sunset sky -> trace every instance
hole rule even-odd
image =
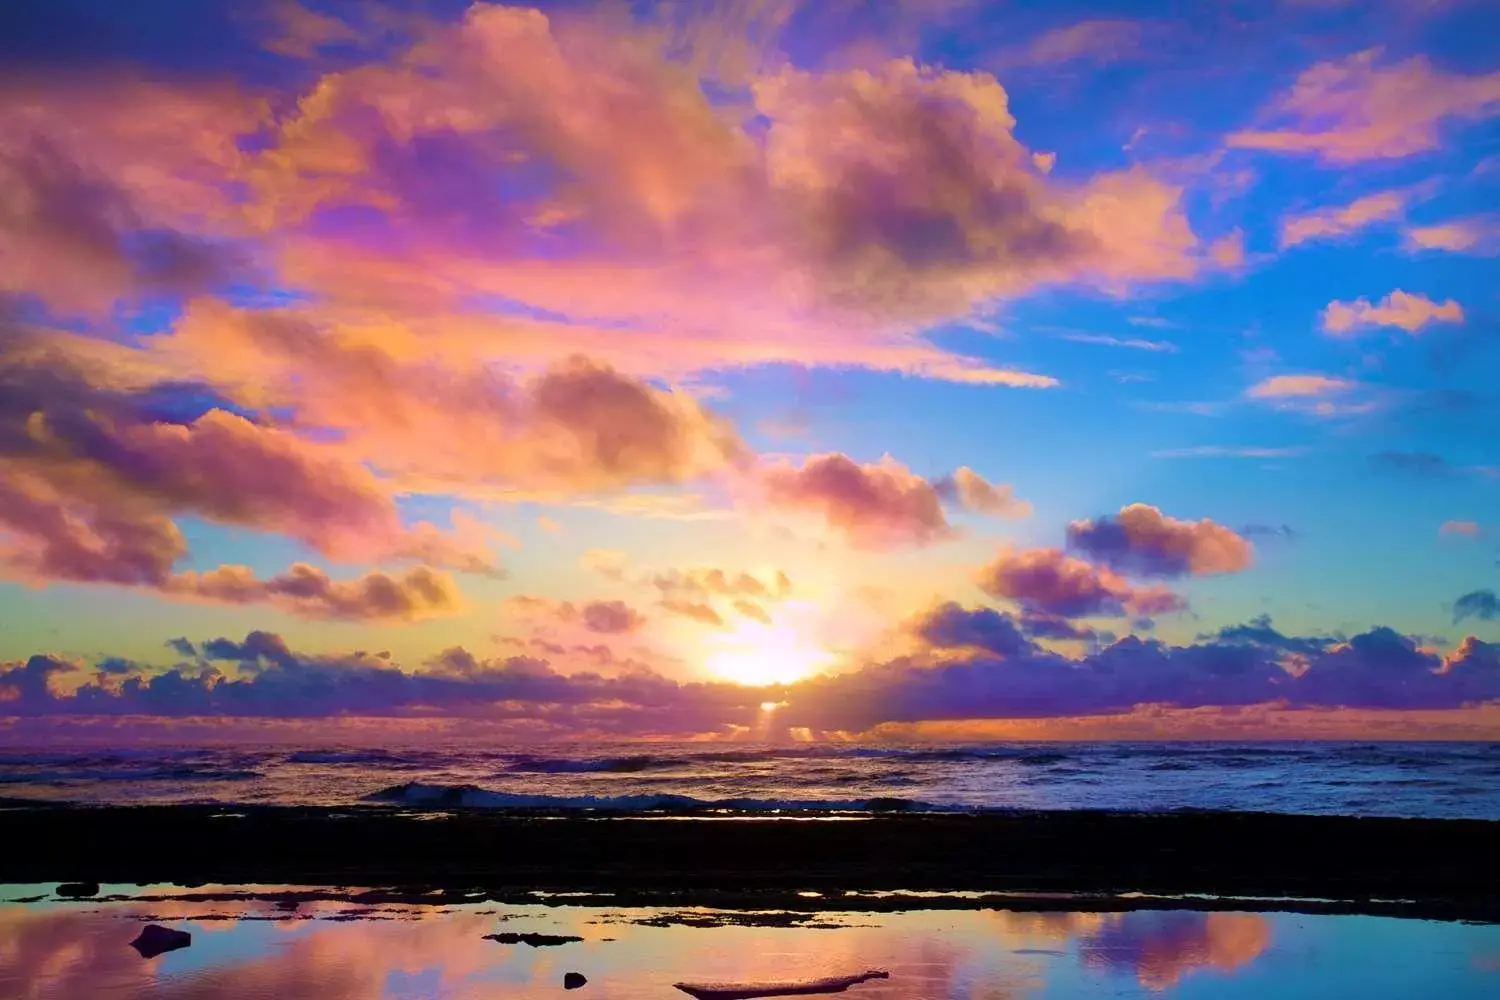
[[[1500,9],[1494,0],[1239,0],[1139,3],[823,0],[554,4],[54,0],[0,9],[0,717],[14,733],[185,717],[453,719],[539,736],[615,734],[1446,735],[1500,736]]]

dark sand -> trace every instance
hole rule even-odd
[[[1500,822],[1196,812],[1139,814],[1073,811],[969,815],[882,814],[855,820],[516,814],[482,810],[423,813],[377,806],[350,808],[184,806],[102,807],[17,805],[0,808],[0,882],[63,882],[383,887],[382,897],[516,899],[533,892],[607,892],[614,904],[810,910],[887,910],[925,906],[997,906],[1072,910],[1173,906],[1370,913],[1500,922]],[[870,896],[889,890],[1018,894],[1012,898]]]

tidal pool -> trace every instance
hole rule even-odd
[[[1107,997],[1238,998],[1489,998],[1500,996],[1500,926],[1355,916],[1153,910],[1107,913],[928,908],[894,913],[751,913],[717,910],[612,907],[595,899],[552,898],[547,905],[365,903],[328,893],[319,899],[289,897],[273,887],[103,887],[96,899],[62,900],[47,886],[0,886],[0,999],[19,1000],[476,1000],[560,996],[565,973],[582,973],[588,984],[568,995],[581,999],[685,997],[671,986],[678,981],[755,981],[818,978],[884,968],[891,976],[850,988],[848,1000],[1060,1000]],[[128,943],[151,921],[192,934],[191,947],[143,960]],[[581,942],[541,947],[498,943],[485,936],[504,932],[582,937]]]

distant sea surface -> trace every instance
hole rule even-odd
[[[427,746],[419,748],[158,747],[126,750],[0,749],[0,797],[96,803],[185,803],[345,805],[378,801],[418,808],[472,807],[557,809],[798,811],[899,809],[936,811],[1086,809],[1153,811],[1191,809],[1500,820],[1500,743],[1078,743],[888,746],[833,744],[778,746],[737,743],[592,743],[525,747]]]

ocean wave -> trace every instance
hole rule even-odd
[[[590,810],[633,813],[659,812],[682,813],[719,811],[756,813],[791,812],[974,811],[960,808],[891,797],[844,800],[759,799],[751,798],[705,799],[679,794],[650,794],[607,796],[559,796],[501,791],[474,785],[439,785],[411,782],[382,789],[365,797],[367,801],[397,804],[419,809],[494,809],[560,811]]]
[[[50,784],[70,782],[112,782],[161,780],[172,781],[250,781],[266,777],[263,773],[255,770],[224,768],[164,767],[160,768],[126,768],[55,770],[6,773],[0,771],[0,784]]]
[[[644,771],[685,766],[688,761],[683,758],[637,755],[624,757],[604,758],[520,758],[509,765],[508,770],[518,773],[568,774],[577,773],[638,773]]]
[[[301,750],[293,752],[286,757],[286,762],[296,764],[331,765],[374,765],[399,768],[419,766],[410,755],[399,754],[385,750],[376,749],[372,750],[342,751]]]

